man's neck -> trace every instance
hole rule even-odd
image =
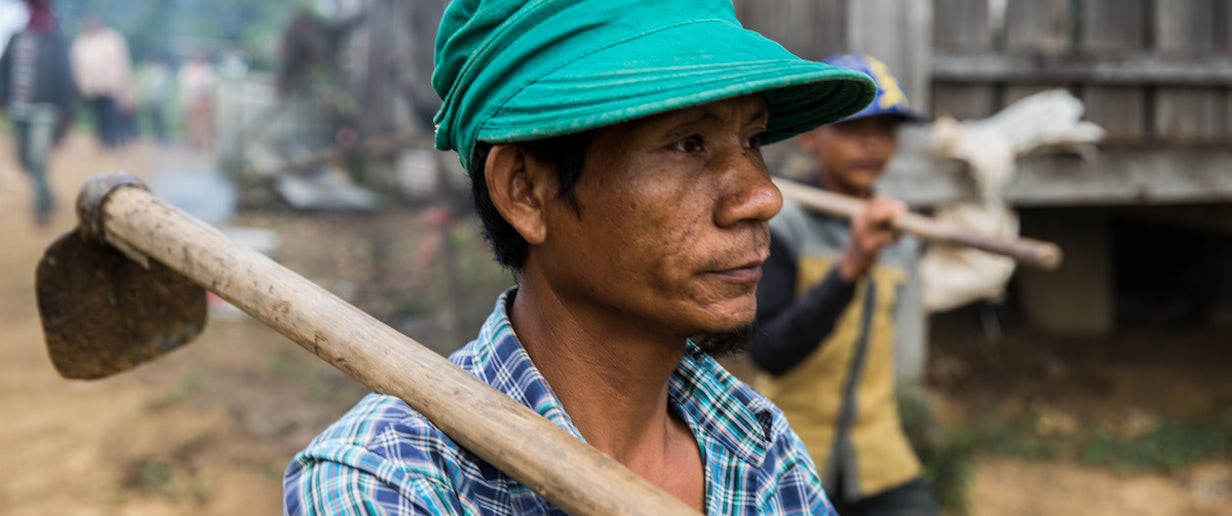
[[[571,306],[534,278],[524,277],[511,309],[510,317],[516,334],[534,363],[549,384],[583,437],[592,445],[621,462],[631,466],[647,455],[662,455],[669,427],[674,424],[667,405],[667,384],[684,351],[683,339],[651,335],[637,324],[618,324],[600,310],[581,306]]]
[[[704,510],[705,490],[704,468],[697,441],[684,421],[668,408],[668,380],[684,353],[684,338],[656,335],[637,321],[619,321],[599,308],[566,302],[537,278],[524,276],[510,312],[511,324],[531,359],[549,384],[580,433],[588,443],[661,488],[699,510]]]

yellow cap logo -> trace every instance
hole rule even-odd
[[[877,102],[879,108],[888,109],[899,104],[903,107],[907,107],[907,100],[904,93],[896,80],[891,74],[887,65],[883,62],[873,57],[865,55],[863,57],[867,60],[872,77],[882,91]]]

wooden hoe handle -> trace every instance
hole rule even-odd
[[[98,208],[102,235],[110,244],[132,256],[133,251],[158,261],[205,287],[372,389],[401,398],[424,415],[455,441],[571,514],[638,515],[695,514],[691,508],[616,462],[432,351],[306,279],[254,251],[238,247],[219,231],[139,188],[118,187],[109,193]]]
[[[924,216],[909,212],[892,221],[895,229],[932,242],[969,247],[1009,257],[1024,265],[1044,270],[1055,270],[1062,261],[1062,250],[1054,243],[1024,238],[1009,239],[973,234],[946,225]],[[850,218],[863,210],[865,201],[835,193],[777,177],[773,180],[784,196],[811,210],[839,217]]]

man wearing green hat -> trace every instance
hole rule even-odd
[[[779,406],[806,444],[825,481],[830,496],[843,516],[931,516],[938,513],[933,499],[919,478],[921,467],[903,431],[895,400],[896,352],[924,347],[924,316],[916,265],[921,243],[913,238],[899,238],[888,223],[906,210],[902,204],[875,194],[875,185],[897,149],[896,130],[901,123],[925,118],[909,107],[905,96],[885,64],[870,56],[850,54],[828,57],[824,62],[866,73],[877,82],[878,94],[871,105],[837,123],[815,129],[799,136],[801,147],[815,157],[819,165],[817,187],[868,200],[867,208],[850,221],[809,212],[789,202],[771,223],[772,245],[758,290],[757,317],[761,330],[750,346],[750,357],[765,372],[754,382],[757,388]]]
[[[437,38],[433,85],[444,101],[436,117],[436,147],[456,150],[471,179],[477,211],[499,262],[516,272],[517,285],[501,296],[477,337],[449,359],[688,504],[711,514],[833,514],[810,458],[778,409],[721,368],[711,356],[738,347],[754,319],[756,285],[769,248],[768,222],[783,202],[760,155],[760,145],[789,137],[860,110],[875,92],[863,74],[799,59],[776,44],[739,26],[729,0],[548,0],[456,0],[446,9]],[[456,444],[401,400],[372,393],[293,459],[284,478],[286,513],[559,514],[550,503]]]

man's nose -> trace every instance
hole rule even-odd
[[[760,222],[767,221],[780,211],[783,201],[780,191],[773,183],[769,172],[759,153],[744,148],[742,152],[736,153],[725,163],[726,169],[723,174],[721,196],[715,215],[715,222],[720,227],[728,227],[750,221]]]

